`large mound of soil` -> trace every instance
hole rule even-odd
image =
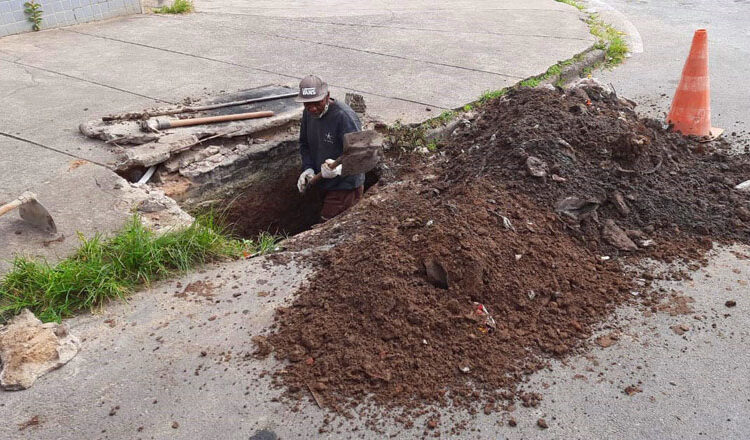
[[[339,245],[317,255],[318,270],[290,307],[277,310],[277,325],[269,338],[277,357],[290,361],[276,376],[294,398],[313,393],[319,403],[341,411],[370,397],[381,405],[406,409],[449,402],[490,410],[501,407],[503,401],[518,398],[533,406],[539,396],[514,392],[521,377],[539,369],[550,356],[562,357],[574,350],[612,310],[638,290],[617,256],[696,259],[715,240],[750,242],[747,194],[734,190],[732,186],[750,177],[748,159],[707,151],[708,145],[665,131],[657,122],[637,119],[632,104],[595,85],[568,91],[522,90],[486,106],[478,116],[453,135],[440,153],[397,181],[370,192],[359,206],[321,228],[314,238],[339,238]]]

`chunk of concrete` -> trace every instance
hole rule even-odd
[[[43,323],[38,319],[28,309],[24,309],[19,315],[15,317],[0,330],[0,359],[3,368],[0,374],[0,387],[6,391],[23,390],[31,387],[37,378],[64,365],[77,354],[80,348],[80,341],[74,336],[69,334],[66,326],[55,323]]]

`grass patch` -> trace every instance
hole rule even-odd
[[[44,322],[58,321],[79,311],[94,309],[110,299],[127,297],[136,288],[177,273],[184,272],[200,264],[221,259],[260,254],[273,251],[279,238],[263,233],[257,241],[235,239],[226,234],[216,223],[213,217],[205,217],[197,220],[189,227],[157,235],[142,224],[138,216],[134,216],[117,235],[105,241],[99,233],[90,239],[80,236],[81,246],[74,255],[54,265],[24,257],[15,257],[12,269],[0,283],[0,323],[28,307]]]
[[[166,6],[159,8],[152,9],[154,13],[163,14],[181,14],[193,12],[194,6],[191,0],[175,0],[171,6]]]
[[[487,91],[482,94],[478,100],[479,105],[484,105],[489,102],[499,98],[503,96],[508,92],[507,88],[493,91]]]
[[[558,2],[570,5],[577,8],[579,11],[583,11],[586,7],[584,5],[574,0],[555,0]]]
[[[606,66],[614,66],[624,62],[628,50],[627,45],[623,37],[624,34],[605,22],[596,14],[590,14],[587,24],[589,25],[591,34],[597,37],[598,41],[596,47],[600,49],[606,50]]]

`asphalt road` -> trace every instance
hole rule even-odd
[[[612,83],[618,92],[641,103],[640,111],[648,115],[664,119],[669,110],[671,100],[680,78],[681,71],[688,53],[694,31],[701,28],[708,29],[709,49],[709,61],[711,81],[712,122],[714,126],[724,128],[726,138],[741,150],[750,144],[750,136],[747,118],[750,107],[750,89],[747,85],[747,72],[750,55],[750,0],[610,0],[604,1],[594,0],[588,2],[589,8],[598,10],[603,18],[628,34],[628,40],[634,52],[625,64],[613,70],[600,72],[595,75],[607,83]]]

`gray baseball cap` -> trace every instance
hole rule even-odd
[[[309,75],[302,79],[299,86],[299,95],[295,99],[296,102],[315,102],[323,100],[328,93],[328,85],[318,77],[314,75]]]

